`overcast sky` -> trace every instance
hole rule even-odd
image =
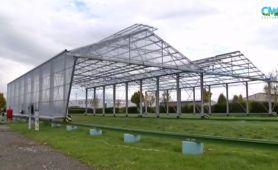
[[[148,0],[30,0],[9,0],[7,1],[2,1],[0,7],[0,91],[6,92],[7,83],[11,81],[46,60],[65,49],[71,49],[88,44],[93,43],[119,30],[136,23],[141,23],[153,26],[159,29],[156,33],[181,52],[191,60],[212,56],[232,51],[239,50],[246,56],[261,70],[266,74],[278,68],[278,19],[262,19],[261,10],[262,6],[269,6],[278,7],[278,1],[261,1],[253,0],[225,1],[221,0],[208,1]]]

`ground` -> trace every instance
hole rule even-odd
[[[11,131],[7,125],[0,124],[0,170],[71,170],[69,169],[76,170],[87,170],[92,169],[80,162],[72,158],[54,150],[45,144],[41,144],[33,140],[31,140],[16,133]]]
[[[53,128],[47,123],[41,123],[40,128],[40,132],[30,131],[26,128],[26,123],[20,122],[10,124],[11,128],[21,134],[42,143],[46,143],[54,149],[67,154],[81,161],[85,164],[93,168],[100,169],[111,169],[115,170],[130,169],[145,169],[156,170],[171,169],[210,170],[221,169],[230,170],[239,169],[250,170],[276,170],[278,166],[278,149],[276,146],[272,147],[266,147],[254,145],[244,145],[240,143],[227,143],[208,141],[202,141],[205,145],[204,154],[196,156],[186,156],[181,153],[181,143],[183,139],[177,139],[144,135],[141,136],[141,142],[134,144],[125,144],[123,141],[123,132],[107,130],[103,130],[103,136],[93,137],[89,135],[89,128],[79,127],[75,130],[70,132],[66,131],[65,126]],[[80,123],[105,125],[135,129],[146,129],[160,131],[172,131],[186,134],[204,134],[233,137],[240,137],[258,139],[256,138],[277,141],[277,135],[278,125],[277,118],[269,118],[272,120],[260,120],[260,118],[247,118],[253,120],[230,120],[230,117],[226,120],[213,120],[173,119],[139,118],[111,117],[75,115],[72,122]]]

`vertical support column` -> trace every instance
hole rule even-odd
[[[159,77],[156,77],[156,115],[158,119],[159,117],[160,112],[159,114],[160,111],[159,108],[160,107],[159,104]]]
[[[229,94],[228,87],[228,83],[226,83],[226,114],[228,117],[229,113]]]
[[[143,110],[142,105],[143,99],[142,92],[143,94],[142,87],[142,81],[141,79],[139,84],[140,84],[139,96],[140,94],[140,101],[139,105],[140,111],[140,117],[142,117]]]
[[[210,115],[212,114],[211,107],[211,94],[209,97],[209,106],[208,111]],[[208,89],[210,95],[211,93],[211,86],[209,84]]]
[[[103,116],[105,116],[105,86],[103,86]]]
[[[272,114],[272,106],[271,93],[271,83],[272,82],[268,81],[268,103],[269,109],[268,110],[269,114]]]
[[[196,114],[196,105],[195,92],[195,87],[193,87],[193,114]]]
[[[179,85],[180,77],[178,73],[176,76],[176,82],[177,96],[177,111],[176,115],[177,113],[177,118],[179,118],[181,113],[181,90]]]
[[[94,91],[93,98],[94,96],[94,101],[93,106],[94,104],[93,111],[94,117],[96,113],[96,111],[97,108],[96,107],[97,103],[95,102],[98,102],[96,96],[96,87],[94,87]]]
[[[63,75],[64,73],[63,78],[63,103],[65,107],[66,104],[67,94],[67,90],[66,86],[67,82],[67,70],[66,72],[67,68],[67,57],[65,56],[63,56],[63,61],[64,59],[63,66]],[[42,73],[42,68],[41,71]],[[40,107],[40,104],[39,105]]]
[[[167,99],[166,104],[166,113],[168,116],[169,112],[169,90],[166,90],[166,101]]]
[[[116,86],[117,85],[113,84],[113,115],[115,118],[116,114],[115,116],[116,112]]]
[[[39,71],[40,71],[39,80],[39,93],[38,108],[39,112],[41,112],[42,99],[43,95],[42,97],[43,85],[43,78],[42,73],[43,75],[42,70],[42,68],[40,68]],[[66,100],[66,94],[64,91],[63,97],[64,103]],[[26,90],[25,92],[26,87],[24,83],[24,96],[25,94]],[[25,104],[24,111],[26,107],[26,101],[24,101]],[[62,88],[65,89],[65,87]]]
[[[144,102],[145,108],[145,114],[149,113],[148,112],[148,106],[146,98],[148,94],[147,93],[146,91],[145,93],[145,98]]]
[[[71,75],[69,86],[69,87],[68,91],[67,96],[66,106],[65,115],[68,115],[68,108],[70,97],[71,92],[72,88],[73,81],[75,70],[77,58],[73,58],[74,62],[73,60],[73,66],[71,72],[72,70]],[[69,57],[68,59],[70,59]]]
[[[54,66],[53,59],[50,63],[50,78],[49,83],[50,81],[49,97],[49,107],[52,108],[53,108],[53,106],[54,102],[53,104],[54,96]],[[32,98],[30,102],[33,103],[34,99],[33,101],[33,97],[30,98]],[[34,81],[33,75],[32,78],[32,85]],[[32,86],[33,88],[33,85]],[[32,91],[33,93],[33,90]]]
[[[128,117],[128,82],[125,83],[125,89],[126,91],[125,96],[126,94],[125,98],[126,106],[125,104],[126,112],[126,117]]]
[[[204,113],[204,90],[203,77],[203,73],[201,73],[200,76],[200,85],[201,99],[201,115],[205,114]]]
[[[249,95],[248,82],[246,82],[246,114],[249,115]]]
[[[85,92],[85,114],[89,113],[88,112],[88,90],[86,87]]]

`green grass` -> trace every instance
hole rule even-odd
[[[231,145],[216,143],[205,142],[205,153],[200,156],[184,156],[181,152],[181,140],[157,137],[142,136],[142,142],[134,144],[124,144],[122,137],[123,133],[105,130],[103,136],[94,137],[88,136],[88,128],[78,128],[78,130],[70,132],[65,132],[65,127],[57,128],[51,128],[49,124],[42,123],[40,127],[40,132],[31,131],[27,130],[27,123],[13,123],[9,126],[16,131],[30,138],[37,140],[42,143],[46,143],[54,148],[80,160],[92,167],[99,169],[140,169],[144,170],[148,169],[153,170],[159,169],[160,170],[166,169],[215,170],[219,169],[232,170],[238,169],[251,170],[266,170],[277,169],[278,165],[278,148],[264,148],[253,146],[242,146],[237,144]],[[119,125],[119,121],[132,122],[141,125],[152,127],[156,125],[148,124],[154,120],[150,119],[130,119],[128,120],[117,118],[113,120]],[[103,122],[112,122],[111,118],[92,118],[87,115],[86,119],[99,120],[98,123]],[[168,125],[166,120],[157,120],[159,125]],[[179,123],[179,120],[174,121]],[[79,119],[83,118],[81,115]],[[186,122],[181,121],[182,124]],[[144,120],[146,123],[141,122]]]
[[[73,115],[73,122],[78,123],[83,123],[101,125],[135,129],[151,130],[160,131],[175,132],[187,134],[210,135],[215,136],[219,136],[239,138],[262,139],[270,140],[274,141],[278,141],[278,121],[257,121],[257,117],[253,121],[239,120],[232,120],[228,121],[216,120],[211,120],[177,119],[161,119],[153,118],[117,117],[106,116],[106,117],[99,116],[95,116]]]

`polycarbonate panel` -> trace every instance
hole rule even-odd
[[[25,115],[28,115],[30,105],[34,105],[34,109],[39,111],[41,117],[53,118],[58,117],[64,117],[66,114],[67,103],[70,87],[73,66],[74,62],[74,58],[71,56],[67,56],[64,52],[46,62],[17,79],[8,84],[8,88],[7,97],[8,106],[12,107],[15,115],[19,115],[22,109]]]

